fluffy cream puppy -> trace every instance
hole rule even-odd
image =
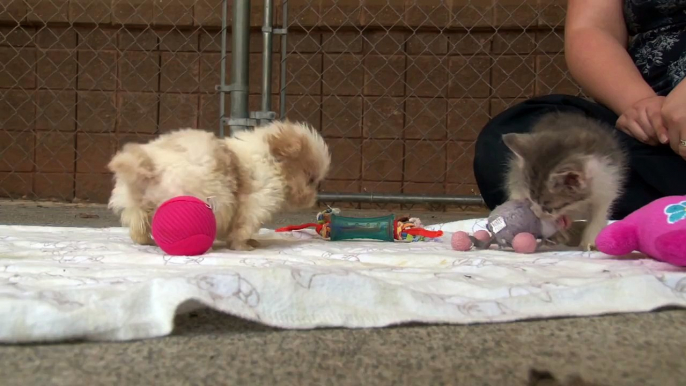
[[[217,239],[226,241],[229,248],[236,250],[252,250],[258,243],[252,238],[277,211],[309,208],[315,204],[318,185],[327,174],[330,164],[330,155],[328,147],[321,136],[307,125],[285,121],[276,122],[223,139],[203,130],[185,129],[162,135],[146,144],[127,144],[111,160],[107,167],[114,173],[115,184],[108,206],[120,216],[122,225],[129,227],[132,240],[140,244],[153,244],[151,233],[151,219],[156,208],[165,201],[177,196],[188,195],[212,202],[217,222]]]

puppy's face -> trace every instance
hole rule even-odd
[[[329,170],[331,160],[328,147],[321,136],[315,131],[307,126],[288,122],[283,122],[276,128],[274,133],[268,136],[270,150],[280,166],[286,187],[286,204],[289,209],[302,209],[311,207],[315,205],[319,183],[325,178]]]

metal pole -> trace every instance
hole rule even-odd
[[[233,0],[233,13],[232,36],[233,41],[232,50],[233,59],[232,66],[232,75],[231,80],[233,88],[231,92],[231,119],[247,120],[249,116],[248,91],[249,93],[249,64],[250,14],[251,4],[250,0]],[[249,127],[244,123],[242,124],[231,124],[231,131],[232,135],[238,131],[246,130]]]
[[[283,34],[281,38],[281,45],[280,88],[280,116],[282,119],[285,118],[286,108],[286,73],[287,39],[287,34]],[[288,0],[282,0],[282,24],[281,28],[285,30],[288,26]]]
[[[263,69],[262,78],[262,91],[261,110],[265,113],[271,111],[271,99],[272,63],[273,33],[273,26],[273,0],[264,0],[264,17],[262,30],[263,36],[263,46],[262,65]],[[266,120],[262,120],[262,124],[266,124]]]
[[[226,48],[227,18],[228,0],[223,0],[222,5],[222,20],[221,43],[220,78],[220,84],[219,93],[220,105],[219,109],[220,113],[219,128],[219,134],[220,138],[224,138],[225,134],[225,93],[223,89],[226,85]]]
[[[385,203],[408,204],[429,204],[458,205],[481,206],[485,205],[483,199],[479,196],[435,196],[392,194],[338,193],[319,193],[318,198],[319,202],[343,202],[366,203]]]

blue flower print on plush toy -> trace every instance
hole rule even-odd
[[[673,224],[679,221],[686,219],[686,201],[682,201],[682,202],[670,205],[665,208],[664,213],[668,215],[668,223]]]

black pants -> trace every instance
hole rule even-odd
[[[511,153],[502,140],[502,135],[508,133],[525,133],[530,131],[538,118],[543,114],[554,111],[578,112],[607,123],[613,129],[618,116],[614,112],[603,106],[577,97],[562,95],[549,95],[528,100],[512,107],[492,119],[481,132],[477,140],[475,150],[474,169],[476,180],[483,198],[488,207],[492,209],[506,200],[505,181],[506,165]],[[669,146],[652,146],[646,145],[623,133],[618,131],[620,140],[628,151],[630,159],[630,173],[623,194],[614,207],[613,219],[620,219],[656,199],[670,195],[686,195],[686,161],[672,151]]]

